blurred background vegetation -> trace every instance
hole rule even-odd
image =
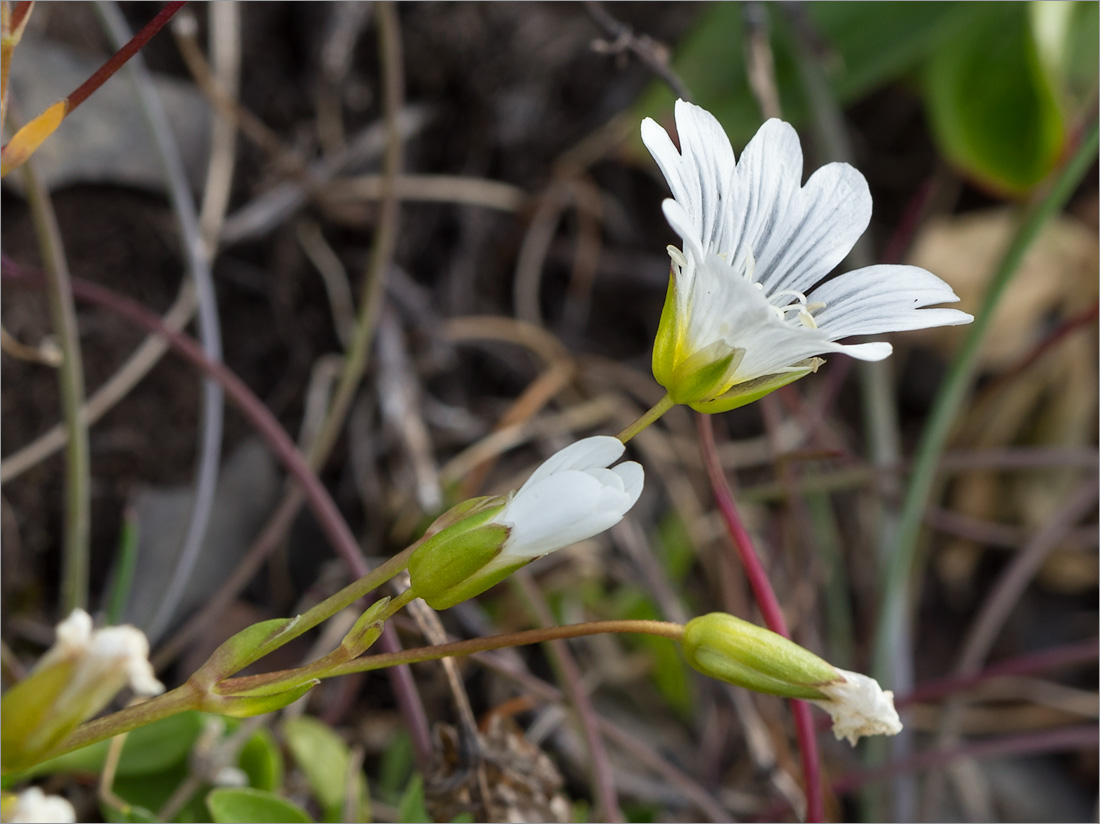
[[[864,753],[821,737],[830,815],[905,820],[1095,820],[1097,797],[1097,166],[1063,192],[1055,185],[1097,117],[1097,3],[420,3],[397,4],[399,33],[380,39],[372,3],[190,4],[141,52],[148,73],[121,72],[72,115],[34,157],[35,170],[50,192],[71,276],[109,286],[184,327],[201,305],[216,312],[223,358],[307,451],[316,447],[334,387],[366,330],[370,357],[320,473],[371,560],[389,557],[454,501],[513,488],[539,460],[578,436],[617,431],[660,397],[648,360],[668,277],[662,179],[637,137],[644,115],[671,127],[672,100],[685,93],[721,118],[738,152],[768,114],[788,118],[801,133],[807,168],[847,159],[867,176],[876,205],[870,231],[847,263],[914,262],[945,278],[986,326],[971,350],[966,327],[897,335],[891,360],[865,369],[836,356],[816,374],[716,421],[721,459],[798,641],[841,667],[871,671],[896,692],[908,734]],[[390,682],[380,673],[329,681],[287,712],[238,723],[185,715],[130,735],[109,792],[96,792],[107,748],[90,748],[38,772],[88,820],[609,820],[794,820],[802,803],[797,755],[784,702],[695,678],[671,643],[602,636],[555,650],[530,649],[413,669],[432,739],[408,724]],[[301,611],[343,584],[345,573],[309,514],[286,505],[286,478],[244,417],[206,392],[199,373],[102,308],[76,305],[86,395],[113,385],[88,431],[90,469],[77,494],[66,482],[57,332],[44,294],[4,285],[2,387],[3,667],[8,685],[48,646],[61,611],[62,548],[74,493],[89,507],[90,607],[147,630],[162,680],[179,684],[227,636],[251,622]],[[556,554],[470,604],[399,624],[406,646],[584,619],[688,617],[717,609],[760,621],[713,502],[690,413],[678,408],[630,445],[649,478],[642,503],[610,534]],[[39,3],[12,63],[12,113],[24,121],[85,80],[115,48],[93,3]],[[3,182],[3,265],[46,266],[19,174]],[[387,127],[396,128],[403,151],[396,222],[385,217]],[[154,91],[164,101],[173,145],[159,150],[140,96]],[[200,231],[213,277],[210,295],[188,288]],[[141,28],[161,7],[144,1],[121,7],[130,28]],[[263,667],[291,666],[327,640],[315,636]],[[211,789],[225,766],[240,768],[251,790]],[[200,225],[180,229],[181,197],[202,203]],[[400,40],[400,71],[386,70],[379,44]],[[392,242],[392,263],[378,272],[371,248]],[[387,81],[404,102],[387,119]],[[883,604],[900,604],[907,619],[893,625]],[[166,183],[162,151],[183,175]],[[923,460],[929,489],[913,490]]]

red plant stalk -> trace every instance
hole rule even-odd
[[[743,566],[757,603],[768,629],[787,638],[791,637],[777,598],[741,518],[719,462],[714,440],[711,416],[699,413],[697,419],[702,455],[711,484],[715,500]],[[821,822],[825,820],[818,749],[810,707],[805,701],[791,699],[790,702],[800,749],[802,767],[806,786],[807,822]]]
[[[166,3],[159,13],[151,20],[124,46],[113,55],[83,83],[68,96],[66,115],[70,113],[102,85],[152,38],[155,34],[161,30],[181,7],[185,4],[186,0]]]

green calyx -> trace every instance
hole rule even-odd
[[[816,357],[803,362],[798,368],[791,371],[765,376],[733,385],[721,394],[709,400],[690,401],[685,403],[696,411],[711,414],[728,411],[747,405],[760,399],[774,391],[814,372],[826,361]]]
[[[713,613],[693,619],[685,627],[682,644],[689,665],[705,675],[755,691],[790,698],[818,700],[828,697],[817,688],[835,682],[842,677],[830,664],[807,650],[775,633],[725,613]]]
[[[745,355],[745,349],[731,347],[723,341],[716,341],[690,352],[687,332],[688,318],[678,307],[675,268],[671,275],[654,344],[652,363],[654,377],[667,391],[674,403],[686,405],[699,412],[714,413],[728,411],[756,401],[773,391],[815,371],[825,361],[815,357],[796,365],[792,370],[740,382],[736,381],[736,372]]]
[[[479,499],[472,507],[469,501],[459,505],[460,515],[451,518],[454,509],[442,517],[449,519],[449,524],[426,540],[411,556],[408,569],[413,591],[435,609],[444,609],[480,593],[501,580],[516,568],[510,564],[496,565],[492,563],[500,554],[510,532],[509,526],[490,522],[505,506],[503,498]]]

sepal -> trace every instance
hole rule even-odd
[[[682,644],[686,658],[691,666],[705,675],[759,692],[791,698],[821,700],[827,697],[820,687],[844,680],[839,672],[824,660],[789,640],[768,630],[724,613],[711,613],[691,620],[685,627]]]
[[[248,627],[233,635],[219,646],[205,663],[192,676],[191,680],[202,686],[208,686],[233,675],[279,647],[289,639],[284,638],[294,629],[300,619],[300,615],[293,618],[263,621]]]

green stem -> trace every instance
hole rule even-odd
[[[886,571],[883,588],[883,602],[877,628],[873,674],[880,680],[888,679],[894,638],[903,621],[908,604],[907,589],[916,565],[918,540],[923,516],[932,492],[938,463],[953,423],[969,392],[986,332],[1004,292],[1018,270],[1020,262],[1046,222],[1062,209],[1088,169],[1095,160],[1099,141],[1097,124],[1093,123],[1077,150],[1063,168],[1044,198],[1033,205],[1024,218],[996,271],[962,348],[938,394],[918,449],[900,519],[893,553]]]
[[[675,405],[667,393],[661,400],[635,421],[619,433],[616,437],[625,444],[640,432],[656,421]]]
[[[683,625],[645,619],[595,622],[533,630],[371,656],[341,663],[321,672],[312,670],[317,662],[304,667],[259,675],[226,679],[220,683],[218,692],[223,695],[277,683],[286,683],[291,686],[305,679],[326,678],[455,656],[553,640],[609,633],[633,633],[654,635],[679,641],[683,634]],[[84,724],[60,745],[45,756],[44,761],[186,711],[201,709],[202,692],[189,682],[161,696]],[[387,618],[415,597],[410,589],[392,601],[384,614]]]
[[[367,574],[327,598],[302,614],[296,625],[282,638],[280,646],[298,637],[354,603],[404,570],[407,566],[412,553],[426,539],[422,538],[383,563]],[[403,593],[388,606],[383,620],[387,619],[398,609],[413,598],[401,602],[407,593]],[[400,606],[393,606],[400,601]]]
[[[342,645],[316,661],[291,671],[295,673],[295,681],[287,686],[292,686],[310,679],[327,677],[327,673],[336,666],[347,662],[351,654]],[[383,611],[374,619],[382,625],[401,609],[418,596],[413,589],[408,589],[390,600]],[[218,689],[224,691],[227,681],[223,681]]]
[[[655,635],[679,641],[683,634],[683,625],[668,622],[649,620],[612,620],[529,630],[485,638],[474,639],[363,657],[334,666],[326,672],[308,672],[308,678],[327,678],[360,672],[365,672],[402,665],[467,655],[504,648],[607,633],[626,633]],[[260,675],[228,679],[222,683],[219,691],[225,694],[286,682],[292,685],[300,680],[307,667]]]
[[[29,203],[47,278],[47,291],[53,328],[59,340],[62,353],[59,378],[64,424],[67,435],[61,603],[63,615],[87,606],[90,527],[90,465],[87,424],[81,417],[84,389],[83,369],[70,276],[60,232],[47,190],[29,160],[23,167],[26,196]]]
[[[86,723],[79,727],[60,745],[44,756],[42,760],[47,760],[186,711],[199,709],[201,704],[201,692],[189,683],[185,683],[178,688],[157,697],[104,717]]]

